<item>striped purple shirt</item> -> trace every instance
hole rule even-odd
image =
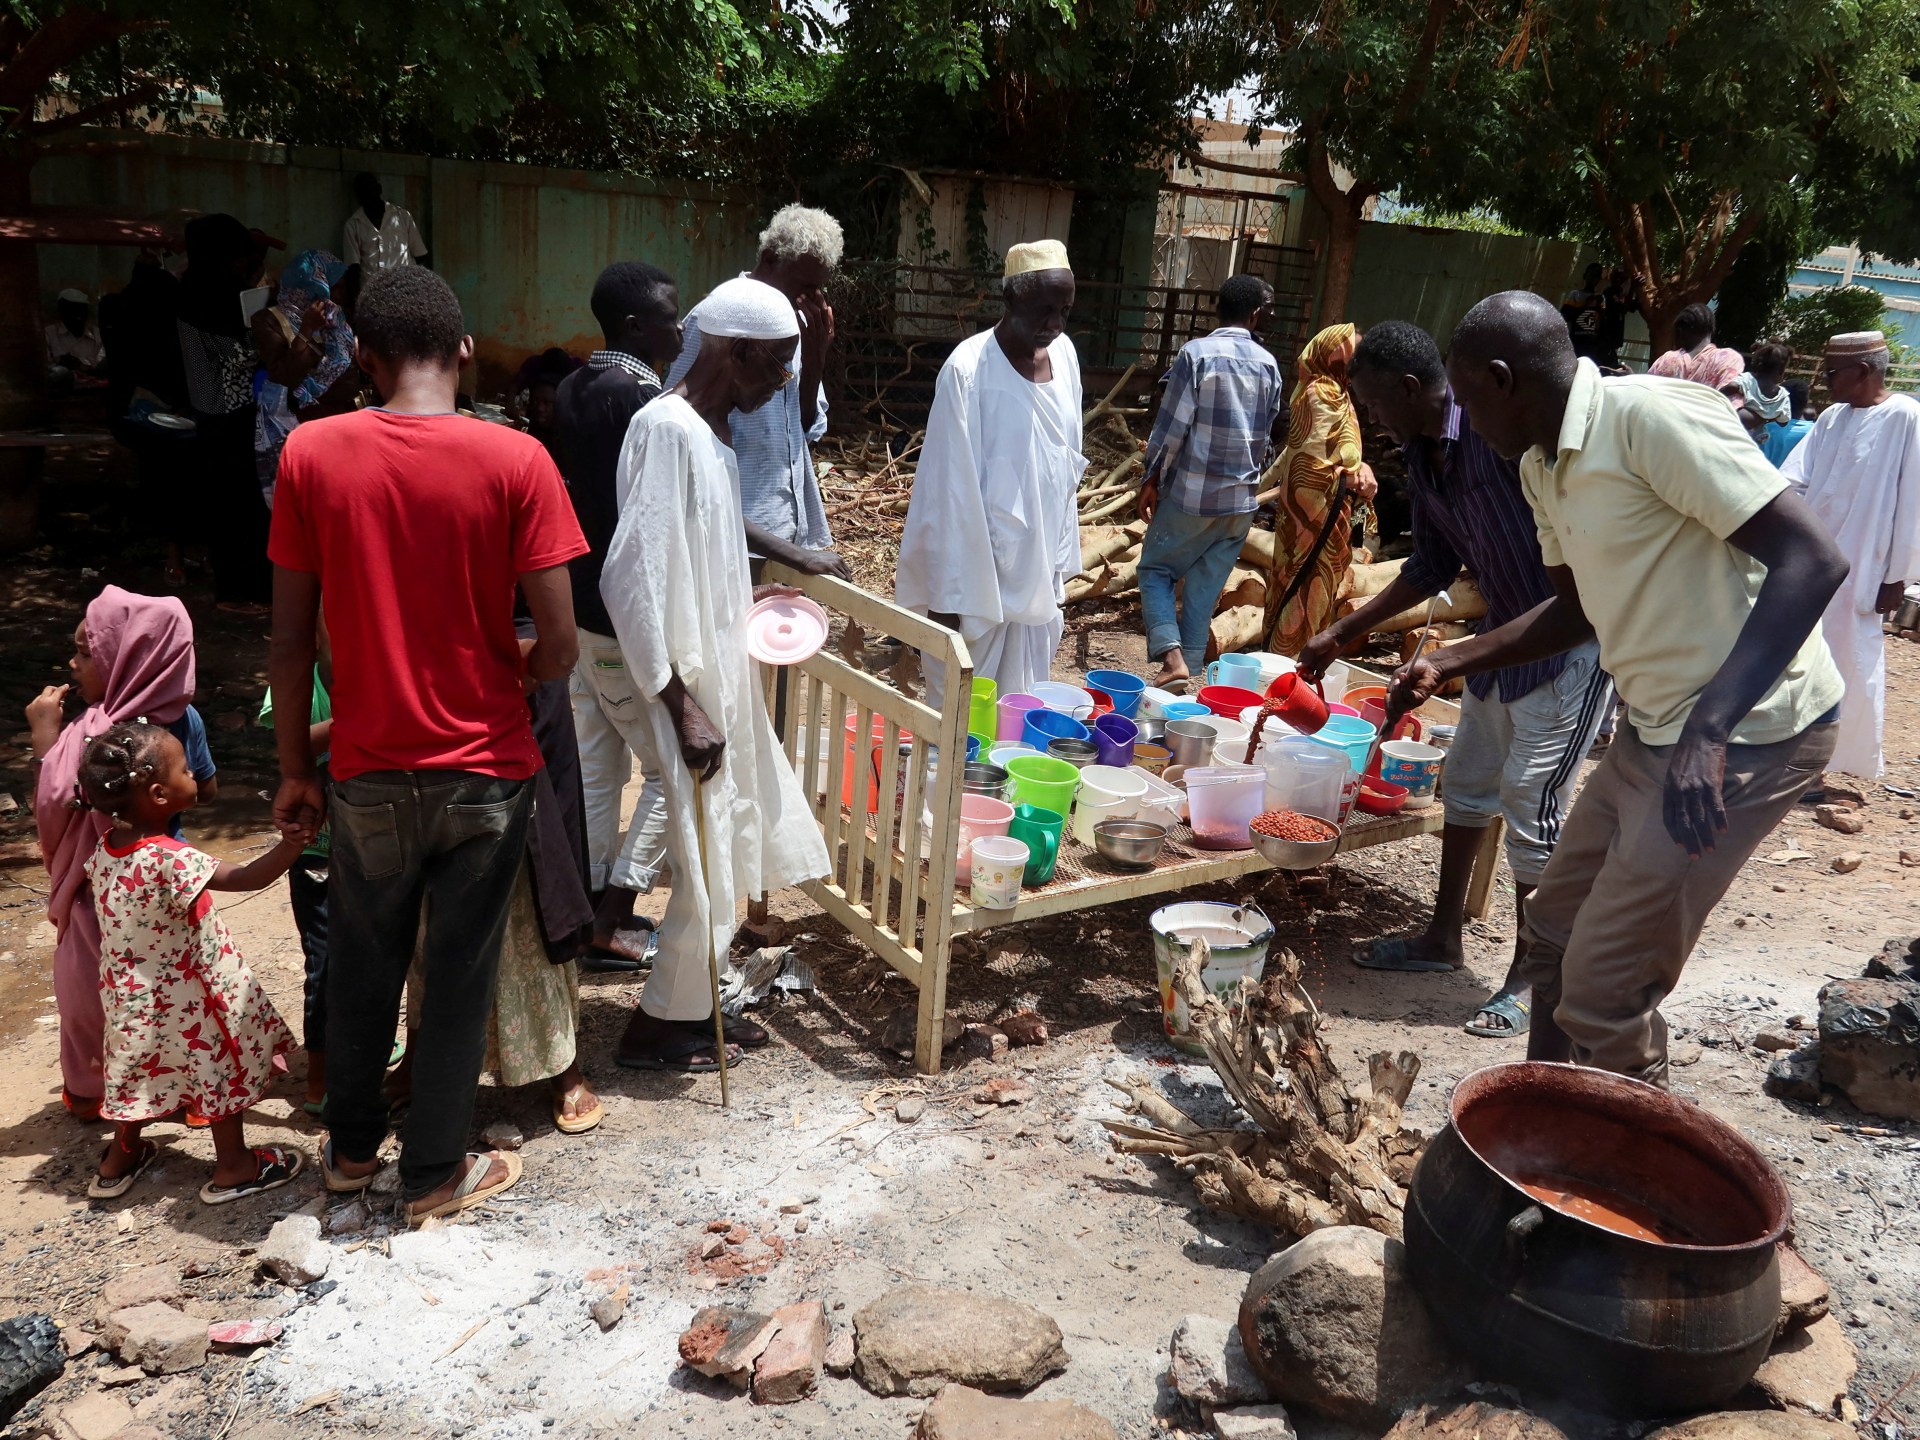
[[[1444,436],[1437,441],[1419,435],[1402,448],[1409,481],[1414,548],[1400,574],[1427,595],[1450,587],[1465,566],[1473,575],[1489,607],[1479,631],[1496,628],[1532,610],[1555,593],[1541,558],[1536,519],[1518,481],[1517,468],[1472,431],[1468,418],[1449,390]],[[1566,655],[1558,655],[1468,677],[1466,684],[1477,698],[1486,699],[1497,679],[1500,700],[1509,704],[1562,673]]]

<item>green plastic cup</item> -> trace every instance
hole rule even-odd
[[[1024,880],[1027,885],[1043,885],[1052,878],[1057,862],[1059,846],[1064,825],[1064,815],[1055,811],[1024,803],[1015,806],[1014,817],[1009,826],[1008,836],[1026,842],[1029,848],[1029,859],[1024,872]]]

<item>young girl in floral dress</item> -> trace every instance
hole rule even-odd
[[[174,816],[195,803],[197,788],[179,739],[160,727],[139,722],[116,725],[89,742],[77,777],[83,802],[114,822],[87,865],[101,937],[100,989],[106,1017],[104,1117],[116,1125],[88,1194],[97,1199],[125,1195],[159,1150],[140,1133],[144,1124],[172,1117],[184,1107],[208,1117],[217,1159],[212,1178],[199,1190],[203,1203],[221,1205],[285,1185],[301,1172],[306,1158],[290,1146],[247,1147],[242,1114],[267,1091],[275,1057],[294,1048],[294,1037],[252,975],[213,906],[210,891],[260,890],[288,871],[312,836],[289,837],[246,866],[222,862],[167,833]]]

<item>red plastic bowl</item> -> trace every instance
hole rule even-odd
[[[1263,697],[1256,692],[1236,686],[1216,685],[1201,688],[1195,696],[1196,700],[1207,707],[1213,714],[1228,718],[1237,718],[1244,709],[1263,704]]]
[[[1373,815],[1388,815],[1399,811],[1404,805],[1410,793],[1408,789],[1370,774],[1363,779],[1362,787],[1355,803],[1362,810]]]

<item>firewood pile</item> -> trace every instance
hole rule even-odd
[[[1259,986],[1243,980],[1233,1004],[1223,1003],[1201,979],[1209,948],[1202,938],[1174,963],[1174,986],[1189,1008],[1191,1033],[1202,1045],[1228,1092],[1259,1129],[1214,1129],[1195,1121],[1143,1080],[1108,1081],[1127,1096],[1133,1120],[1104,1122],[1121,1154],[1167,1156],[1191,1175],[1201,1201],[1209,1207],[1265,1222],[1294,1237],[1330,1226],[1359,1225],[1399,1238],[1408,1181],[1424,1137],[1402,1123],[1402,1112],[1421,1064],[1413,1052],[1375,1053],[1368,1060],[1370,1094],[1363,1097],[1350,1090],[1324,1040],[1321,1014],[1300,983],[1301,961],[1284,949],[1272,958]]]

